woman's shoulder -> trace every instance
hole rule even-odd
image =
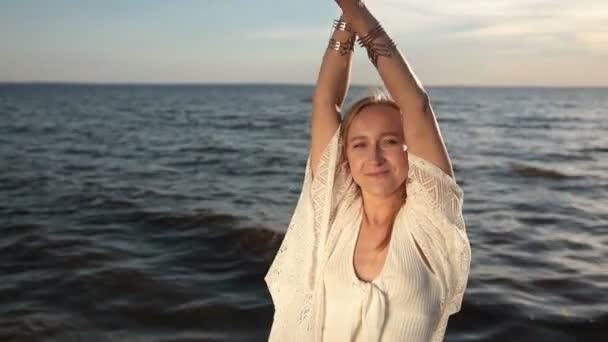
[[[449,190],[457,197],[463,197],[463,192],[455,178],[449,175],[436,165],[429,161],[415,154],[408,152],[409,171],[408,178],[409,181],[418,181],[428,186],[441,186],[445,188],[445,190]]]

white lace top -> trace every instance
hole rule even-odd
[[[353,242],[360,225],[363,210],[359,193],[343,159],[339,127],[323,153],[313,181],[310,170],[310,156],[307,162],[302,190],[282,244],[265,278],[275,307],[275,312],[269,341],[328,341],[360,338],[365,341],[393,340],[442,341],[449,316],[459,311],[468,278],[470,262],[470,247],[462,214],[463,193],[455,181],[436,166],[408,152],[409,172],[406,184],[407,200],[396,217],[385,266],[379,277],[370,283],[358,281],[352,267]],[[358,300],[349,302],[357,316],[344,317],[345,310],[340,309],[340,319],[332,319],[336,316],[335,306],[346,303],[331,286],[326,289],[326,282],[342,281],[336,278],[326,278],[328,268],[337,267],[334,254],[347,253],[354,284],[352,288],[359,291]],[[434,273],[430,273],[412,244],[415,239],[427,258]],[[399,280],[416,274],[418,278],[405,282],[399,290],[394,286]],[[347,284],[343,291],[351,289]]]

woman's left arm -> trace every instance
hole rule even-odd
[[[343,11],[347,22],[351,23],[360,38],[373,31],[367,44],[376,44],[376,53],[375,65],[388,91],[399,107],[403,116],[404,130],[405,139],[410,152],[432,163],[437,166],[453,178],[453,171],[449,156],[427,93],[396,46],[391,45],[392,40],[385,31],[376,36],[373,32],[379,25],[378,21],[360,0],[337,0]]]

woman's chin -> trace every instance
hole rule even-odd
[[[362,188],[363,192],[364,192],[375,197],[389,197],[395,191],[394,187],[390,186],[387,185],[389,184],[377,184],[380,182],[376,181],[375,184],[368,184],[366,187]]]

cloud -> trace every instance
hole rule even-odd
[[[447,39],[473,42],[498,44],[502,41],[519,41],[522,45],[542,43],[551,49],[572,47],[574,46],[596,52],[607,51],[608,3],[604,0],[581,0],[577,1],[553,0],[514,0],[470,1],[428,0],[424,2],[409,0],[377,0],[368,1],[367,5],[387,28],[389,32],[399,35],[429,33],[424,39],[437,40]]]
[[[420,39],[439,40],[446,39],[476,41],[481,43],[485,41],[510,40],[518,40],[531,43],[545,42],[554,46],[562,44],[579,44],[588,49],[604,50],[606,46],[605,39],[601,37],[608,26],[608,3],[604,0],[503,0],[481,1],[429,0],[423,2],[412,0],[368,0],[367,5],[391,34],[401,35],[429,33],[429,35]],[[323,39],[328,37],[330,30],[317,27],[275,27],[261,29],[246,34],[247,39],[256,40]]]

